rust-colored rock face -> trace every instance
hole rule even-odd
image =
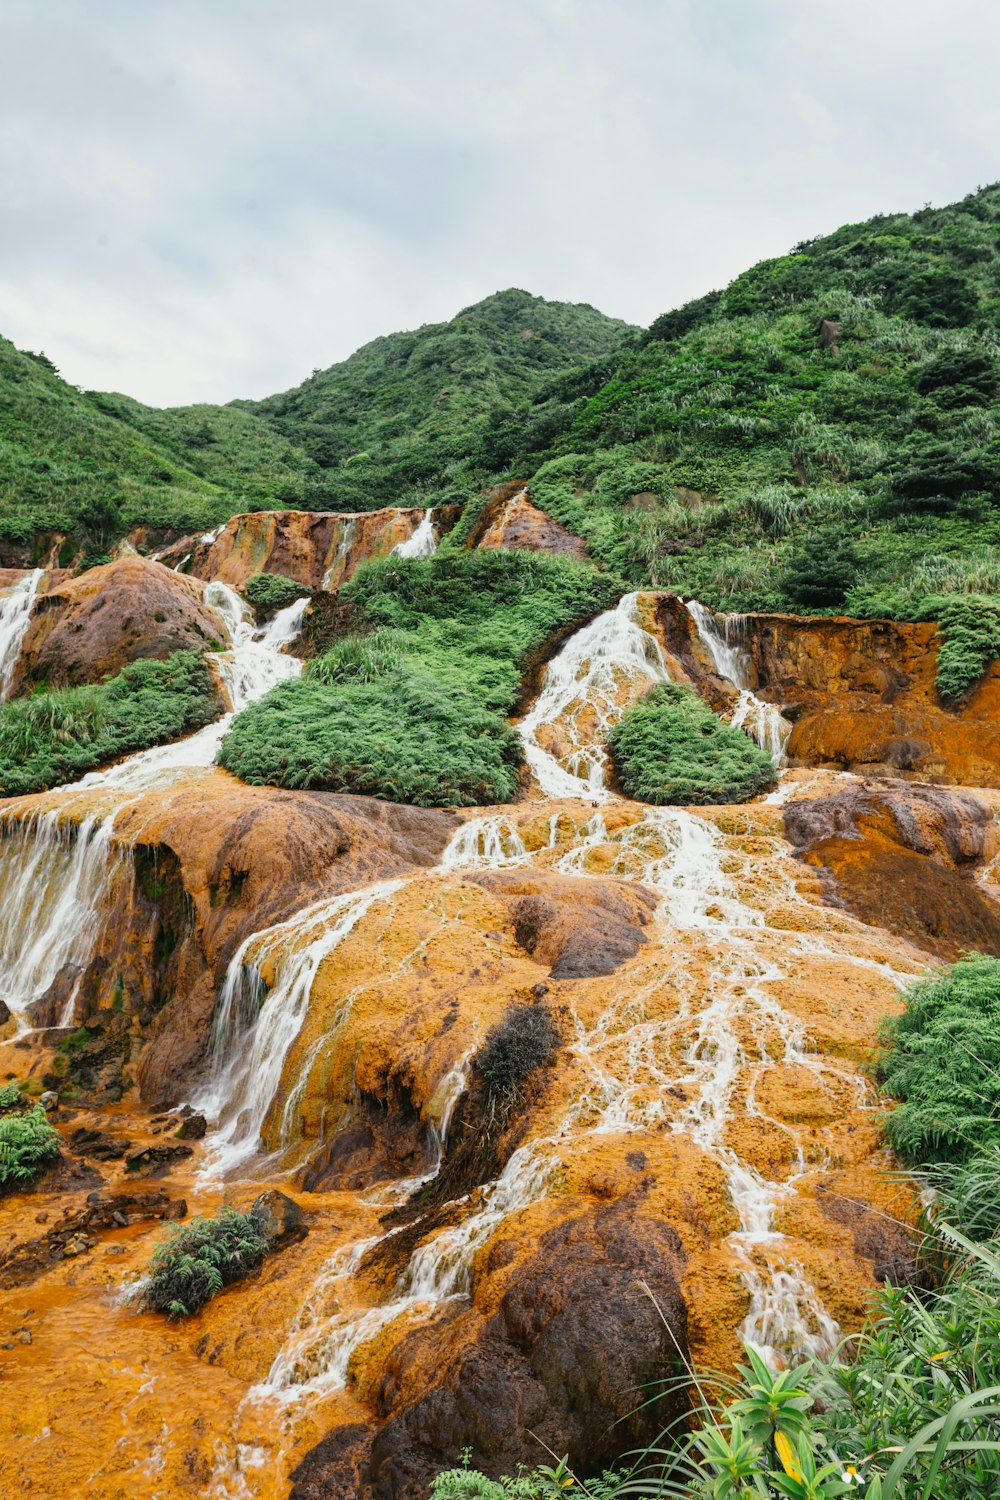
[[[140,657],[165,658],[175,651],[223,646],[225,638],[218,614],[203,603],[201,586],[159,564],[131,554],[88,571],[80,576],[53,584],[38,599],[23,643],[14,688],[38,682],[59,685],[99,681]]]
[[[751,686],[761,699],[778,705],[794,725],[786,750],[791,765],[815,765],[979,786],[1000,787],[1000,664],[994,662],[959,710],[943,707],[934,688],[939,632],[934,624],[750,614],[730,621],[747,657]],[[655,615],[662,638],[682,659],[702,691],[719,706],[732,694],[722,689],[689,614],[676,595],[658,595]]]
[[[555,553],[583,560],[589,556],[586,543],[532,503],[529,492],[525,486],[508,485],[500,488],[484,509],[469,536],[466,546],[487,549],[520,550]]]
[[[314,589],[334,590],[349,579],[363,562],[387,555],[411,537],[425,514],[419,509],[389,508],[355,514],[290,511],[266,511],[237,515],[215,533],[196,542],[190,564],[191,573],[205,581],[218,580],[237,587],[255,573],[264,571],[282,574]]]
[[[969,948],[1000,955],[1000,904],[976,882],[977,873],[996,855],[996,834],[988,805],[970,794],[898,782],[855,783],[824,798],[789,805],[785,810],[785,834],[806,863],[829,873],[829,896],[868,923],[892,930],[943,958],[954,959]]]
[[[658,634],[595,678],[581,653],[578,685],[533,725],[535,779],[512,806],[453,814],[339,795],[249,787],[175,754],[152,782],[109,783],[5,803],[0,827],[0,871],[30,916],[36,894],[52,908],[97,826],[105,831],[84,937],[30,1006],[31,1033],[10,1015],[0,1025],[0,1072],[58,1092],[63,1157],[29,1193],[0,1197],[0,1323],[12,1332],[0,1382],[0,1429],[18,1494],[80,1493],[100,1499],[424,1500],[433,1475],[462,1457],[495,1474],[540,1461],[537,1439],[592,1472],[654,1437],[683,1407],[679,1391],[639,1410],[634,1392],[672,1374],[678,1353],[699,1366],[732,1367],[744,1334],[786,1359],[808,1341],[829,1348],[861,1324],[874,1283],[914,1273],[903,1217],[911,1199],[884,1145],[870,1063],[883,1017],[898,1008],[900,985],[969,944],[1000,953],[996,794],[806,768],[788,770],[773,800],[693,811],[630,803],[593,780],[544,795],[545,753],[565,776],[629,703],[665,674],[689,681],[724,711],[737,699],[678,600],[652,593],[631,601],[606,640],[645,628]],[[936,754],[958,765],[946,724],[972,736],[989,764],[986,715],[937,707],[913,637],[853,622],[757,624],[746,655],[759,692],[833,729],[871,697],[877,712],[933,716]],[[264,1192],[282,1231],[261,1270],[175,1324],[136,1309],[119,1294],[147,1269],[164,1224],[228,1204],[248,1209]],[[267,516],[256,533],[233,525],[219,568],[329,571],[334,531],[270,531]],[[31,864],[48,813],[62,824]],[[827,631],[834,666],[810,662]]]

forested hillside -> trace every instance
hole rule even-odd
[[[241,510],[275,506],[340,510],[459,501],[468,508],[450,546],[469,535],[486,487],[501,479],[529,481],[537,503],[586,540],[596,561],[628,580],[684,590],[726,609],[832,610],[935,618],[955,594],[992,595],[1000,583],[1000,397],[1000,187],[988,187],[950,207],[878,217],[802,244],[636,332],[586,306],[551,303],[516,290],[498,293],[442,324],[380,338],[291,391],[260,401],[156,411],[122,396],[80,393],[60,380],[45,361],[0,344],[0,535],[19,537],[52,527],[86,537],[96,554],[135,520],[193,531]]]

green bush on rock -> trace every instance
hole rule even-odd
[[[0,1118],[0,1190],[14,1190],[31,1182],[47,1163],[59,1155],[58,1134],[48,1121],[43,1106],[37,1105],[28,1111],[16,1113],[6,1107]],[[3,1090],[17,1088],[16,1083]],[[7,1100],[7,1106],[17,1101]]]
[[[242,591],[247,600],[258,615],[265,615],[284,608],[293,602],[311,593],[311,588],[281,574],[260,572],[251,576],[244,585]]]
[[[769,757],[740,730],[723,723],[689,687],[669,682],[653,690],[625,713],[609,735],[609,744],[620,781],[628,796],[657,805],[688,805],[745,802],[775,782],[775,770]]]
[[[237,716],[218,756],[222,766],[251,783],[363,793],[428,806],[473,805],[509,800],[517,789],[521,748],[508,720],[520,693],[523,670],[555,630],[586,620],[615,601],[623,589],[618,581],[571,560],[519,552],[444,553],[427,560],[391,557],[365,566],[340,593],[370,633],[338,639],[297,681],[285,683]]]
[[[216,1215],[196,1219],[184,1226],[175,1226],[166,1240],[158,1246],[154,1254],[144,1300],[151,1309],[175,1317],[190,1317],[227,1285],[248,1275],[263,1262],[270,1244],[259,1222],[252,1213],[243,1213],[224,1206]]]
[[[9,796],[38,791],[73,779],[124,754],[173,740],[211,721],[219,711],[217,691],[205,661],[198,652],[176,652],[165,661],[141,660],[129,664],[116,676],[103,683],[38,692],[0,705],[0,795]]]

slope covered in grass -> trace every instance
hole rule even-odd
[[[0,795],[9,796],[38,791],[67,782],[125,754],[175,739],[210,722],[220,711],[218,694],[204,658],[197,652],[177,652],[164,661],[144,659],[128,664],[118,675],[103,683],[42,691],[0,705]]]
[[[616,600],[621,585],[608,576],[569,560],[522,553],[476,552],[421,560],[392,557],[366,565],[345,588],[341,596],[354,605],[361,625],[374,631],[345,638],[311,663],[303,679],[283,684],[238,716],[220,751],[221,764],[248,782],[360,792],[425,805],[473,805],[510,799],[517,788],[521,745],[506,721],[519,695],[524,667],[555,630],[590,617]]]
[[[663,316],[608,369],[608,360],[551,383],[492,435],[497,470],[530,480],[535,501],[588,540],[594,555],[638,584],[648,581],[694,594],[720,608],[898,610],[901,598],[966,591],[994,593],[1000,583],[1000,188],[992,186],[948,208],[883,216],[805,243],[740,275],[728,288]],[[802,548],[825,527],[855,547],[821,602],[800,585],[816,572],[823,546],[800,568]]]

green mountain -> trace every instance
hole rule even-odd
[[[492,433],[514,419],[523,406],[543,393],[551,379],[616,351],[629,331],[628,325],[608,318],[590,306],[550,302],[512,288],[465,309],[449,322],[382,337],[361,348],[346,361],[316,373],[299,387],[255,404],[241,403],[307,452],[320,472],[306,481],[305,500],[308,508],[365,509],[400,503],[462,501],[496,470]]]
[[[538,503],[586,539],[597,562],[636,585],[650,582],[696,594],[719,607],[931,614],[956,593],[1000,593],[1000,186],[990,186],[949,207],[878,217],[802,244],[745,272],[727,287],[665,314],[640,334],[584,305],[554,304],[515,290],[497,293],[445,323],[380,338],[291,391],[259,401],[156,411],[122,396],[76,392],[36,358],[0,342],[0,538],[54,526],[88,536],[94,549],[135,520],[192,530],[254,506],[363,509],[394,503],[465,502],[467,515],[449,544],[458,547],[475,519],[481,489],[503,479],[528,480]]]
[[[540,391],[552,374],[578,369],[619,346],[628,328],[589,307],[547,302],[518,290],[495,294],[446,323],[380,338],[294,390],[266,401],[154,409],[123,395],[80,391],[60,378],[51,362],[0,339],[0,538],[21,542],[53,529],[87,541],[94,555],[132,524],[143,522],[180,531],[200,530],[247,509],[281,506],[348,510],[466,495],[496,467],[480,455],[488,434]]]
[[[796,246],[789,255],[754,266],[726,288],[659,317],[640,339],[627,344],[609,372],[606,360],[551,382],[490,435],[498,473],[530,479],[536,501],[587,539],[596,558],[632,580],[683,589],[725,609],[837,607],[903,613],[924,595],[1000,591],[1000,187],[992,185],[947,208],[881,217]],[[455,541],[471,526],[474,506]]]

